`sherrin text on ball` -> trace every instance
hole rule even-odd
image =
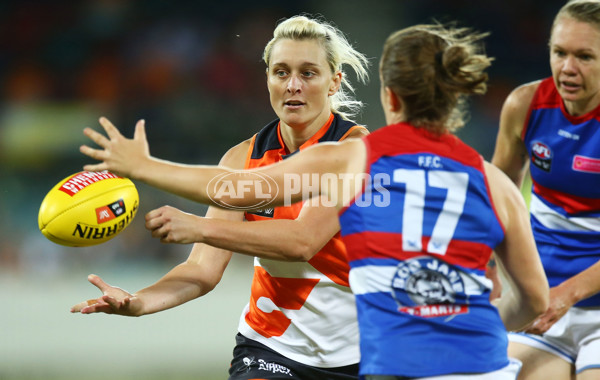
[[[121,177],[109,172],[94,172],[82,171],[67,177],[54,186],[45,197],[40,207],[38,218],[39,229],[46,238],[55,243],[62,245],[75,247],[90,246],[105,242],[113,238],[121,232],[131,223],[137,212],[139,204],[139,197],[136,187],[130,179]]]

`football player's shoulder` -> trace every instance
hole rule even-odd
[[[521,85],[513,90],[506,99],[503,107],[509,111],[523,113],[527,112],[537,90],[541,82],[540,80],[531,82]]]
[[[346,136],[343,137],[340,141],[353,138],[361,138],[370,134],[369,130],[364,126],[360,125],[356,125],[351,128]]]
[[[228,167],[236,169],[243,169],[250,150],[252,144],[254,140],[253,136],[252,138],[247,139],[232,147],[223,155],[219,163],[219,165]]]

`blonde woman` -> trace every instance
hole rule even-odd
[[[242,312],[230,372],[230,379],[357,379],[359,358],[358,331],[354,298],[348,284],[348,265],[333,208],[299,204],[247,212],[210,208],[205,219],[170,208],[163,209],[163,217],[169,220],[171,233],[163,230],[153,232],[165,242],[196,243],[187,261],[176,267],[155,284],[132,294],[106,284],[96,275],[88,279],[103,292],[103,297],[75,305],[72,312],[91,313],[101,312],[137,316],[158,312],[181,304],[206,294],[217,285],[231,257],[232,251],[254,256],[254,275],[249,303]],[[272,107],[278,117],[252,137],[231,148],[220,161],[222,165],[237,169],[250,169],[278,162],[295,153],[323,141],[339,141],[368,134],[367,129],[349,120],[362,104],[352,98],[352,88],[342,69],[351,68],[362,81],[367,79],[367,59],[354,49],[339,30],[322,20],[297,15],[279,24],[264,51],[267,84]]]

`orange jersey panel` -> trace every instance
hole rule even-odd
[[[287,262],[258,258],[254,260],[254,276],[252,284],[250,301],[240,319],[239,331],[247,337],[264,344],[290,359],[312,366],[333,367],[354,364],[359,361],[358,330],[354,297],[349,287],[348,278],[349,268],[346,256],[346,250],[338,232],[309,262]],[[288,151],[281,136],[279,121],[275,120],[266,126],[252,138],[245,165],[247,169],[260,167],[281,161],[293,154]],[[339,141],[345,138],[357,128],[365,128],[342,119],[339,115],[331,114],[327,122],[308,140],[298,150],[302,150],[319,142],[330,141]],[[291,205],[245,213],[246,221],[254,221],[281,219],[296,219],[302,208],[302,202]]]

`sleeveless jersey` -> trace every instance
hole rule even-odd
[[[285,262],[255,257],[250,301],[240,317],[239,330],[246,337],[262,343],[284,356],[307,365],[326,368],[344,366],[359,363],[358,328],[354,298],[348,283],[348,267],[345,248],[338,233],[308,262]],[[268,165],[282,160],[289,155],[281,136],[279,120],[274,120],[252,138],[245,168],[254,168]],[[302,150],[321,141],[336,141],[344,139],[356,128],[365,128],[344,120],[338,115],[331,114],[326,124],[298,149]],[[278,207],[253,213],[246,213],[246,219],[250,221],[276,219],[297,219],[303,203],[297,203],[286,207]]]
[[[489,301],[491,282],[485,276],[485,267],[494,247],[504,239],[504,230],[492,204],[482,159],[478,153],[451,134],[437,135],[401,122],[378,130],[364,138],[368,153],[366,171],[368,179],[362,193],[340,213],[341,233],[347,248],[350,267],[350,285],[356,297],[360,334],[361,362],[360,375],[390,375],[412,377],[423,377],[457,373],[482,373],[497,370],[508,365],[506,331],[497,310]]]
[[[558,285],[567,279],[586,269],[600,260],[600,106],[585,115],[576,117],[569,115],[551,77],[540,83],[530,106],[529,114],[524,127],[522,137],[530,157],[530,169],[533,185],[530,206],[532,226],[539,253],[551,287]],[[574,306],[600,306],[600,293],[579,302]]]

